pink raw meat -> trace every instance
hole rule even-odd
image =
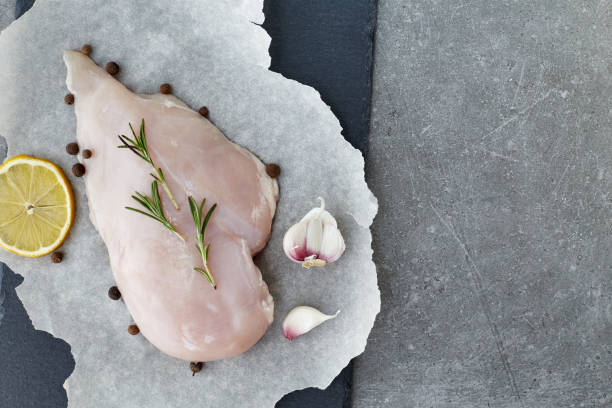
[[[262,337],[273,319],[273,300],[252,257],[265,246],[269,236],[278,198],[278,184],[266,174],[263,163],[247,150],[231,142],[211,123],[172,95],[135,95],[86,56],[78,52],[66,51],[63,57],[68,69],[67,86],[75,96],[78,142],[82,149],[91,149],[94,155],[84,162],[86,168],[85,181],[91,220],[107,246],[113,273],[129,311],[145,337],[164,353],[189,361],[209,361],[231,357],[246,351]],[[166,216],[187,241],[182,241],[158,222],[140,214],[126,210],[125,206],[139,207],[130,197],[137,191],[149,195],[152,179],[149,165],[127,149],[118,149],[120,133],[131,137],[129,122],[138,131],[141,119],[145,119],[148,148],[155,164],[163,170],[166,180],[180,207],[175,209],[161,186],[159,190]],[[195,228],[186,198],[191,195],[198,201],[206,197],[205,212],[214,202],[218,205],[206,230],[205,243],[211,243],[209,265],[218,285],[217,291],[193,267],[203,267],[201,258],[195,247]]]

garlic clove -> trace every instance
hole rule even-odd
[[[309,255],[316,254],[320,252],[321,248],[321,244],[323,233],[323,224],[320,219],[316,218],[308,221],[306,240],[306,248]]]
[[[285,235],[283,241],[283,248],[285,253],[288,257],[296,262],[300,262],[307,257],[306,250],[307,224],[303,223],[299,223],[292,226]]]
[[[324,230],[321,243],[321,247],[326,249],[324,253],[321,254],[321,257],[324,258],[327,263],[335,262],[343,253],[345,249],[345,244],[342,236],[338,229],[334,228],[328,228]]]
[[[283,322],[282,328],[284,336],[291,341],[297,337],[308,332],[322,323],[328,320],[333,319],[341,312],[339,311],[332,315],[327,315],[312,307],[308,306],[298,306],[290,311]]]
[[[325,210],[325,201],[320,196],[321,206],[311,210],[296,224],[289,229],[285,235],[283,241],[283,248],[286,255],[295,262],[299,262],[307,269],[313,266],[323,266],[340,258],[345,249],[345,244],[342,236],[337,227],[337,223],[335,219],[329,212]]]

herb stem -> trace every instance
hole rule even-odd
[[[202,200],[199,206],[193,197],[189,196],[188,198],[192,216],[196,229],[196,248],[200,254],[203,262],[204,269],[195,266],[194,269],[203,275],[213,287],[215,290],[217,286],[213,275],[208,265],[208,255],[210,247],[210,242],[208,245],[204,245],[204,236],[207,225],[217,205],[215,203],[208,211],[202,221],[202,215],[203,209],[206,199]]]
[[[166,182],[164,181],[162,184],[162,186],[176,209],[178,210],[179,208],[178,204],[175,199],[168,186]]]
[[[185,242],[185,240],[181,234],[179,233],[177,232],[179,231],[173,231],[175,235],[179,238],[184,242]]]

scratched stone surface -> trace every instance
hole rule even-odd
[[[376,36],[372,123],[367,166],[368,182],[380,200],[380,210],[374,227],[374,247],[383,301],[382,309],[364,355],[355,362],[353,407],[517,407],[611,407],[612,399],[612,1],[506,1],[466,1],[380,0]]]

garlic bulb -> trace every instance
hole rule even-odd
[[[339,313],[339,311],[332,315],[327,315],[312,307],[308,306],[298,306],[291,310],[283,322],[282,328],[284,336],[288,339],[292,340],[297,337],[308,332],[322,323],[328,320],[335,318]]]
[[[345,244],[334,217],[325,209],[325,201],[320,196],[321,205],[319,208],[315,208],[310,211],[296,224],[291,227],[286,233],[283,240],[283,247],[286,255],[294,261],[302,263],[302,266],[308,269],[313,266],[322,266],[335,261],[341,256],[345,249]]]

